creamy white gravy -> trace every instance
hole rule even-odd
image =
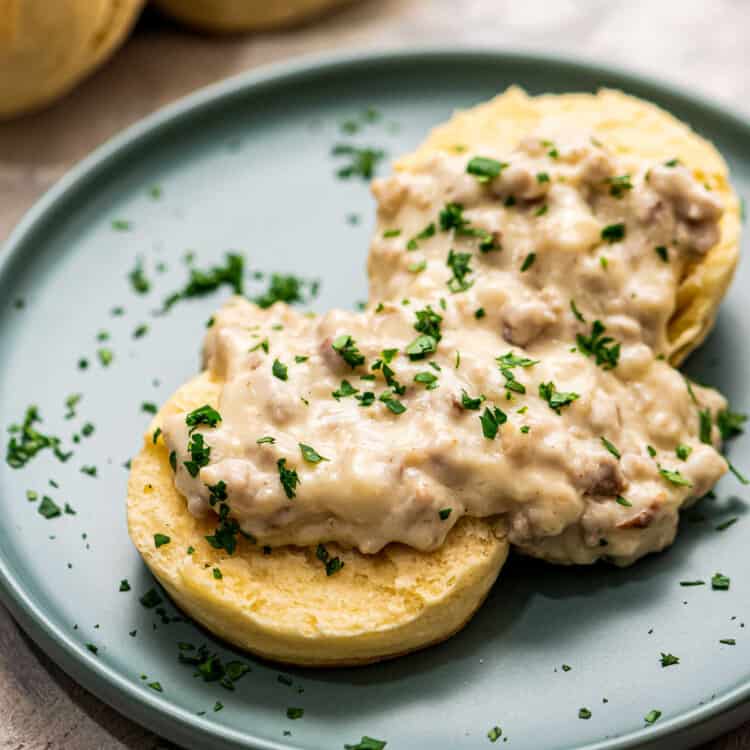
[[[506,515],[510,541],[526,552],[559,562],[590,562],[603,556],[623,565],[672,543],[680,507],[706,493],[727,469],[714,420],[727,403],[716,391],[691,384],[664,360],[677,286],[687,267],[717,243],[722,203],[678,163],[650,164],[616,157],[587,137],[556,142],[529,137],[512,154],[436,154],[415,173],[400,173],[372,184],[379,205],[378,225],[369,260],[370,304],[364,313],[335,310],[321,316],[302,315],[280,303],[265,311],[238,297],[219,310],[205,340],[206,367],[224,383],[218,407],[221,422],[188,427],[185,413],[166,418],[162,431],[176,464],[175,483],[195,515],[223,510],[261,543],[306,545],[333,540],[373,554],[392,541],[423,550],[436,549],[460,517]],[[196,435],[205,448],[194,465],[189,445]]]

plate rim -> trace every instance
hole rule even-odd
[[[644,97],[670,97],[703,111],[709,117],[726,122],[750,136],[750,118],[737,109],[661,77],[559,52],[546,53],[529,50],[498,49],[485,45],[440,46],[422,45],[415,47],[397,46],[359,52],[351,48],[332,54],[307,54],[268,64],[229,77],[192,92],[142,118],[106,140],[76,164],[32,205],[0,246],[0,278],[7,274],[32,238],[54,214],[57,205],[111,167],[111,163],[171,125],[179,125],[184,118],[241,97],[265,84],[280,85],[309,77],[318,77],[370,65],[444,63],[451,58],[461,63],[474,62],[497,66],[554,66],[571,75],[577,71],[601,76],[603,85],[613,79],[624,89],[648,90]],[[212,747],[232,747],[253,750],[308,750],[300,745],[277,742],[210,722],[126,679],[119,671],[92,656],[50,618],[14,573],[0,548],[0,599],[27,635],[73,679],[117,711],[169,739],[192,745],[197,739]],[[656,726],[646,726],[618,737],[578,746],[577,750],[626,750],[663,741],[710,723],[725,732],[741,720],[740,710],[750,699],[750,671],[746,680],[718,698],[673,716]],[[694,741],[704,741],[714,735],[695,734]]]

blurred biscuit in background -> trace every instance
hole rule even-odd
[[[214,32],[237,32],[277,28],[303,22],[331,8],[342,5],[353,0],[156,0],[156,4],[164,11],[175,18],[198,29]]]
[[[73,86],[107,59],[126,37],[144,4],[144,0],[0,0],[0,119],[40,108],[69,91]]]

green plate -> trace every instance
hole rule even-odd
[[[134,126],[87,158],[33,208],[7,243],[0,267],[0,412],[6,425],[20,421],[28,404],[38,404],[42,430],[59,436],[76,451],[66,464],[44,451],[23,469],[0,466],[0,568],[3,600],[34,639],[78,681],[128,716],[190,747],[334,750],[365,735],[388,740],[388,749],[459,750],[489,746],[487,731],[499,724],[510,748],[534,750],[689,747],[750,717],[750,630],[743,627],[750,599],[746,494],[732,477],[687,521],[675,547],[623,571],[605,566],[563,569],[516,559],[507,566],[485,605],[464,631],[443,645],[381,665],[336,671],[284,670],[247,658],[253,669],[231,692],[193,677],[192,669],[177,662],[177,641],[206,642],[226,659],[238,656],[191,623],[170,621],[177,611],[167,603],[166,619],[139,604],[139,596],[154,584],[125,533],[125,462],[137,449],[149,416],[141,411],[142,402],[160,402],[197,369],[204,322],[228,292],[178,304],[167,316],[153,316],[163,297],[183,284],[187,271],[183,256],[193,250],[198,268],[220,261],[229,248],[245,251],[251,271],[291,271],[323,282],[313,308],[351,307],[366,294],[365,262],[374,206],[364,181],[336,179],[332,145],[343,142],[381,146],[391,157],[414,147],[433,124],[516,83],[534,92],[588,90],[611,85],[662,104],[715,142],[729,161],[740,193],[750,185],[750,126],[741,118],[684,92],[618,72],[556,58],[488,52],[427,51],[302,61],[245,75],[198,93]],[[694,376],[721,387],[739,410],[750,411],[750,299],[742,292],[750,281],[746,264],[741,269],[710,340],[689,365]],[[46,520],[25,496],[29,488],[77,512]],[[339,125],[373,105],[383,116],[354,135],[342,133]],[[678,585],[682,579],[709,579],[717,570],[732,577],[729,592]],[[149,294],[135,295],[127,278],[140,255],[153,285]],[[750,469],[748,439],[732,444],[733,462]],[[71,445],[71,437],[87,420],[95,424],[94,434]],[[65,398],[82,392],[75,418],[65,419]],[[680,665],[661,668],[660,652],[679,655]],[[104,368],[95,353],[110,346],[115,360]],[[305,708],[304,717],[292,722],[285,714],[288,706]],[[663,714],[651,727],[643,719],[654,708]],[[151,330],[136,340],[131,333],[144,321]],[[84,464],[98,467],[96,479],[80,472]],[[715,527],[735,516],[740,520],[722,532]],[[112,222],[130,221],[129,231],[117,231]],[[591,719],[578,719],[580,707],[591,709]],[[90,359],[88,370],[78,369],[81,356]],[[109,312],[119,304],[127,311],[120,317]],[[132,591],[117,590],[126,577]],[[158,680],[162,693],[146,686]]]

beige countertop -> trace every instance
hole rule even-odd
[[[0,125],[0,243],[28,207],[71,166],[108,137],[161,106],[197,88],[259,65],[308,53],[449,44],[567,53],[661,77],[750,113],[750,78],[745,73],[750,37],[750,4],[744,0],[522,0],[360,0],[311,26],[287,32],[222,39],[189,33],[148,14],[124,48],[101,70],[60,103],[41,113]],[[36,648],[0,606],[0,750],[125,750],[147,750],[170,747],[82,690]],[[749,724],[701,750],[750,750]]]

